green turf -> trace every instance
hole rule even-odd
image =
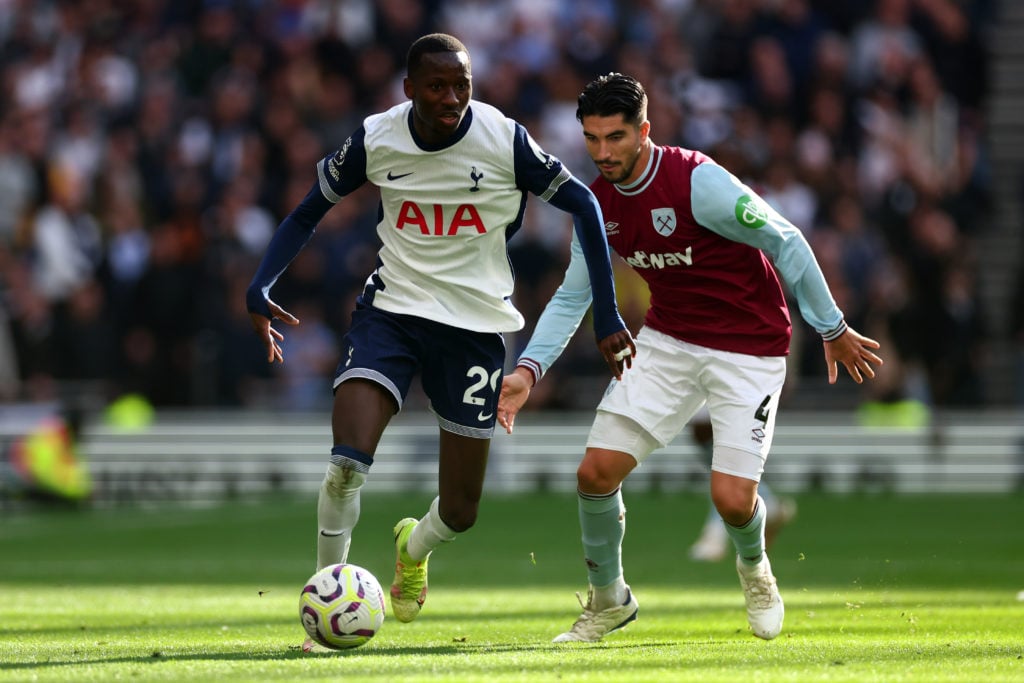
[[[1024,585],[1024,534],[1020,527],[1022,499],[1009,496],[801,497],[799,518],[780,537],[771,557],[788,609],[783,635],[768,643],[752,637],[747,629],[738,583],[731,563],[697,564],[685,560],[685,550],[700,526],[706,502],[696,495],[644,495],[627,491],[628,531],[625,552],[627,576],[641,603],[640,620],[597,645],[553,646],[549,638],[568,627],[579,611],[573,591],[585,589],[573,496],[563,494],[485,498],[477,528],[431,558],[431,593],[420,619],[409,625],[387,619],[381,633],[365,647],[344,654],[302,655],[297,610],[298,587],[312,571],[315,534],[313,500],[258,500],[207,509],[173,507],[79,511],[31,510],[0,517],[0,681],[182,681],[315,680],[506,681],[584,680],[929,681],[1024,680],[1024,603],[1016,600]],[[392,561],[390,526],[400,517],[423,513],[426,496],[366,495],[350,560],[369,568],[387,585]]]

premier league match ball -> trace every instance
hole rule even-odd
[[[319,644],[332,649],[350,649],[365,644],[379,631],[385,616],[384,593],[377,579],[367,569],[351,564],[334,564],[323,568],[310,577],[303,589],[299,601],[299,613],[304,629],[311,638]]]

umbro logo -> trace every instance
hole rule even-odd
[[[609,222],[611,221],[605,223],[605,229],[607,234],[619,234],[619,224],[616,222]]]
[[[390,170],[387,174],[387,180],[392,181],[399,179],[412,175],[413,172],[406,173],[402,174],[394,174]]]

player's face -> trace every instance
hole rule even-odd
[[[454,134],[465,115],[472,93],[471,73],[469,55],[464,52],[438,52],[425,54],[418,69],[404,80],[404,92],[413,102],[415,131],[424,141],[434,144],[442,143]]]
[[[582,123],[584,136],[588,152],[604,179],[615,184],[627,184],[636,179],[643,170],[649,150],[648,139],[650,124],[646,121],[638,126],[626,122],[621,114],[611,116],[584,116]]]

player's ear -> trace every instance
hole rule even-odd
[[[413,99],[414,90],[412,82],[408,76],[403,79],[403,88],[405,96],[409,99]]]
[[[640,137],[641,142],[644,142],[648,138],[650,131],[651,124],[649,120],[645,120],[639,127]]]

